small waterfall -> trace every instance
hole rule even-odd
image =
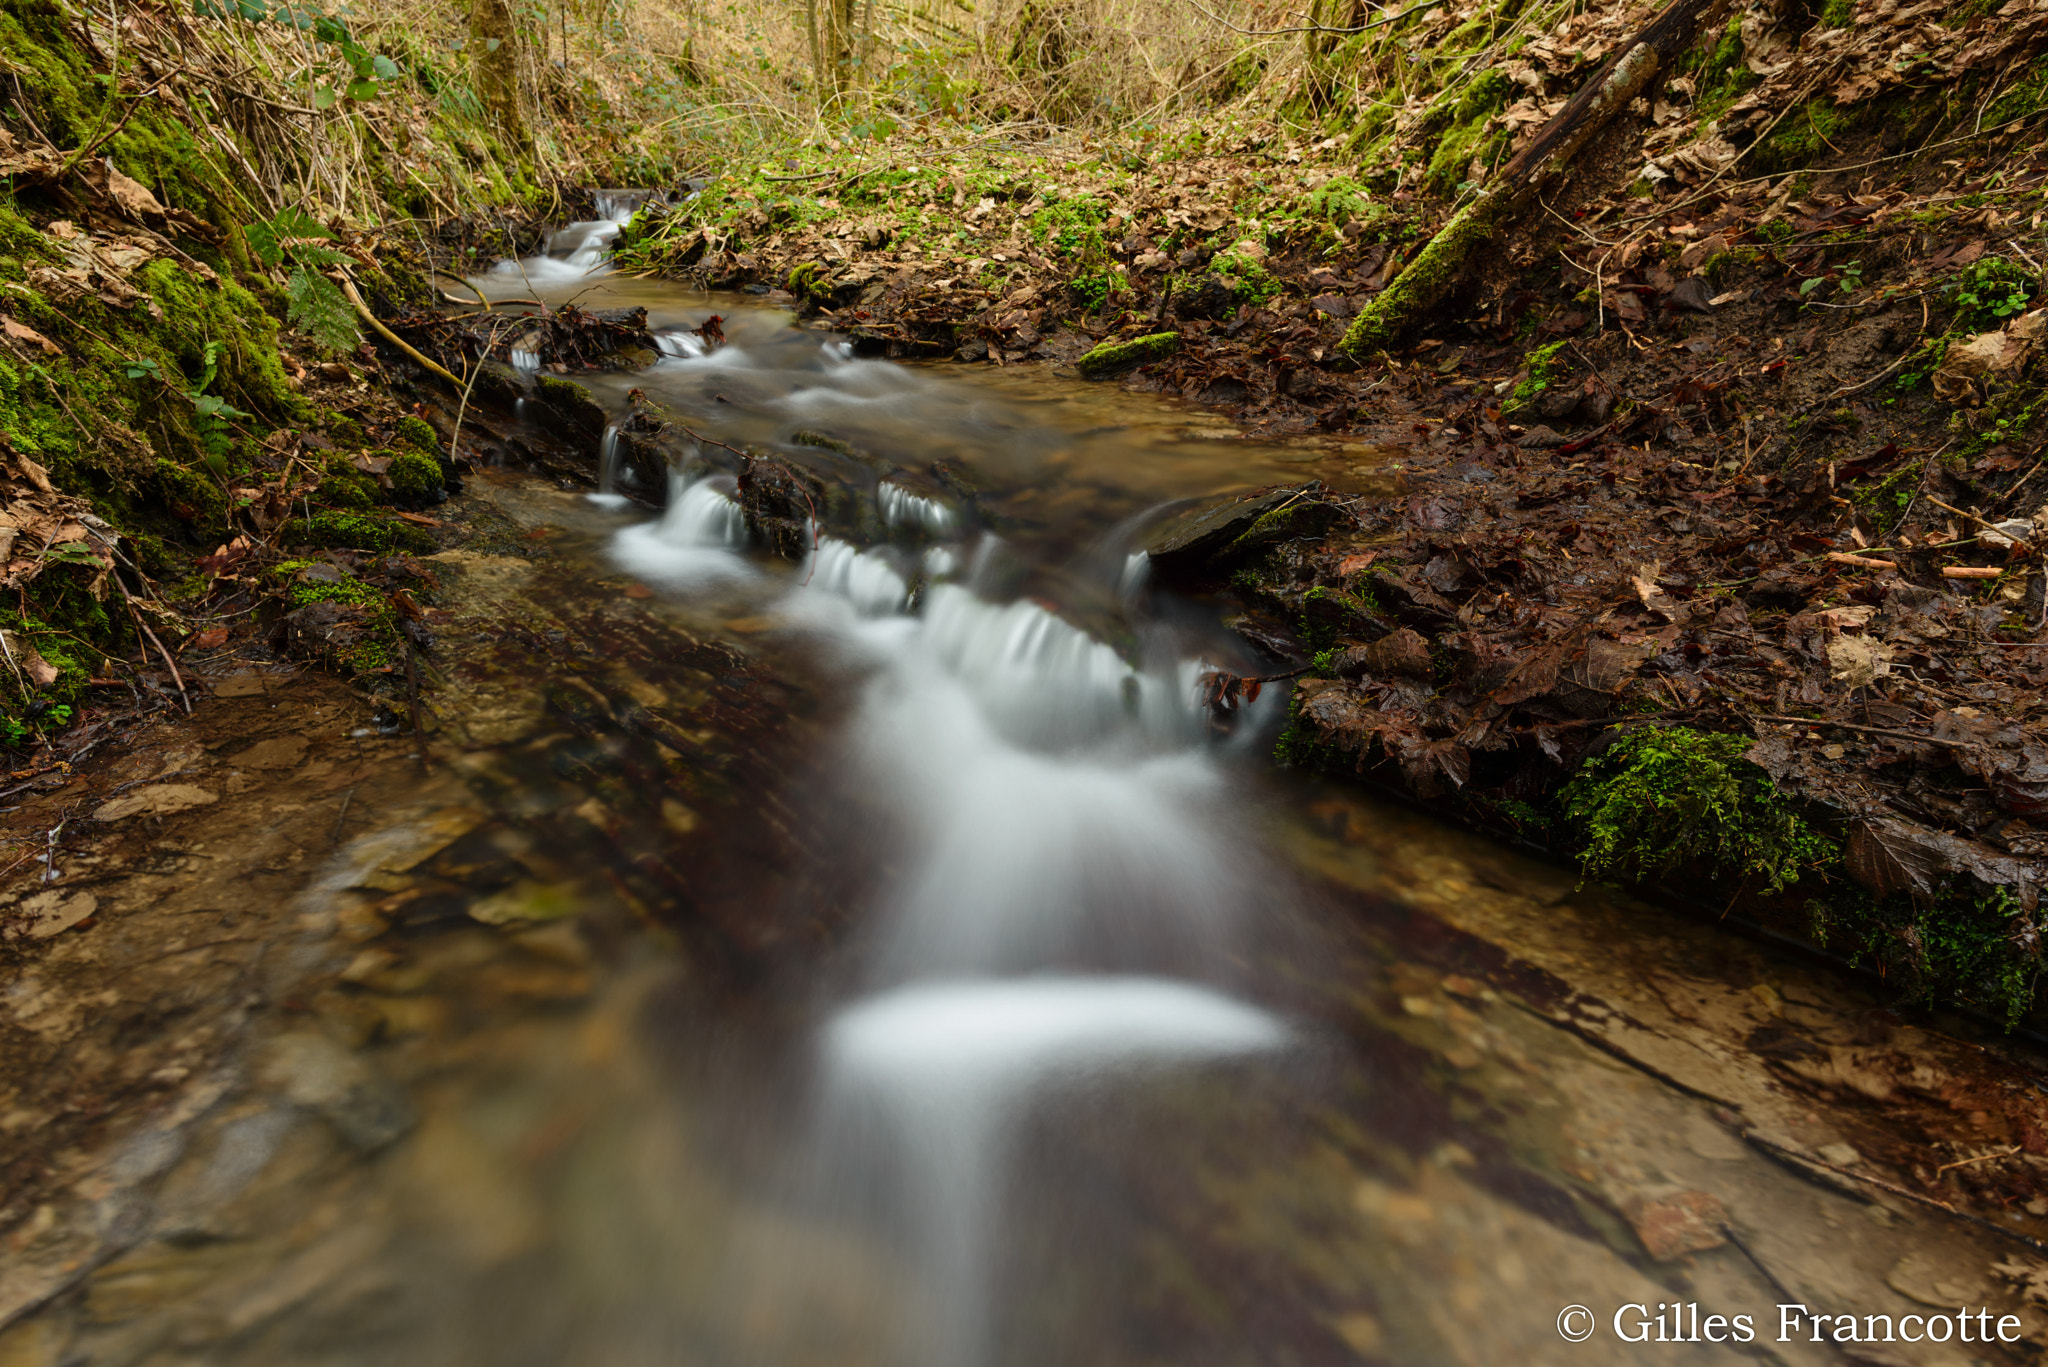
[[[953,509],[938,501],[918,494],[892,482],[882,481],[877,488],[878,507],[886,526],[893,531],[904,530],[920,531],[933,538],[943,538],[955,532],[959,520]]]
[[[598,463],[598,490],[587,496],[589,500],[607,508],[618,509],[628,505],[631,501],[618,493],[616,487],[621,439],[618,424],[606,425],[601,439]]]
[[[657,347],[663,355],[683,359],[692,359],[706,355],[710,348],[703,338],[692,331],[676,329],[663,329],[652,334]]]
[[[1233,836],[1223,778],[1203,747],[1193,685],[1200,662],[1183,660],[1154,675],[1134,668],[1109,646],[1033,602],[991,603],[971,588],[933,575],[914,611],[898,553],[822,539],[795,602],[803,617],[860,645],[878,665],[850,727],[853,749],[871,792],[893,807],[909,842],[888,861],[895,874],[882,895],[868,994],[842,1009],[823,1029],[818,1147],[829,1187],[874,1190],[873,1173],[909,1238],[920,1282],[922,1367],[986,1367],[1001,1320],[1003,1192],[1015,1127],[1083,1081],[1278,1049],[1287,1037],[1278,1021],[1207,986],[1159,977],[1161,972],[1227,977],[1233,927],[1256,899],[1254,862]],[[960,552],[951,545],[928,550],[925,568],[958,569]],[[985,536],[974,563],[991,578],[1004,549]],[[1073,965],[1097,965],[1096,975],[1073,977]]]
[[[824,1040],[828,1122],[898,1156],[893,1179],[908,1214],[931,1313],[915,1346],[930,1367],[972,1367],[987,1360],[993,1312],[990,1273],[1002,1220],[999,1196],[1014,1131],[1026,1108],[1074,1078],[1178,1060],[1214,1059],[1271,1050],[1283,1042],[1283,1031],[1266,1015],[1203,989],[1161,980],[1037,977],[1004,981],[920,984],[858,1003],[831,1021]]]
[[[1004,1196],[1020,1127],[1052,1125],[1083,1088],[1107,1080],[1134,1097],[1145,1075],[1284,1048],[1287,1027],[1222,990],[1238,976],[1237,931],[1271,892],[1208,737],[1195,686],[1202,662],[1166,656],[1140,664],[1045,605],[1016,596],[1030,569],[1017,550],[986,532],[966,541],[961,510],[887,479],[875,492],[882,523],[922,545],[868,547],[822,534],[782,600],[782,613],[868,671],[847,723],[846,754],[866,799],[888,814],[874,832],[876,887],[860,990],[821,1026],[809,1181],[849,1220],[879,1211],[878,1233],[902,1239],[913,1280],[914,1367],[992,1367],[998,1335],[1011,1328]],[[678,484],[667,514],[615,538],[616,562],[644,579],[689,587],[745,576],[746,527],[729,475]],[[839,356],[827,347],[824,384],[809,378],[782,400],[785,412],[902,404],[912,382],[903,367]],[[1100,578],[1137,604],[1145,566],[1114,539]],[[685,361],[700,353],[695,337],[674,331],[661,338],[664,353]],[[725,347],[714,363],[739,368],[746,358]]]
[[[863,552],[841,539],[826,537],[821,538],[807,566],[807,582],[818,591],[844,599],[864,616],[877,617],[903,610],[909,599],[909,585],[893,564],[874,552]]]
[[[750,543],[744,512],[735,500],[736,484],[730,475],[714,475],[691,483],[679,475],[671,477],[671,500],[661,519],[623,530],[612,543],[612,556],[623,569],[646,580],[685,589],[751,578],[757,573],[739,553]]]

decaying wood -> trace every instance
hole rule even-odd
[[[1653,76],[1693,43],[1702,30],[1718,21],[1729,0],[1672,0],[1635,39],[1625,45],[1518,154],[1502,167],[1475,201],[1456,213],[1394,281],[1358,314],[1339,346],[1353,356],[1383,348],[1449,292],[1474,249],[1491,238],[1625,106],[1646,88]]]

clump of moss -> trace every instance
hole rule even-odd
[[[1230,291],[1239,302],[1255,305],[1264,304],[1282,291],[1282,282],[1268,271],[1262,262],[1243,252],[1229,250],[1218,254],[1211,262],[1211,271]]]
[[[1505,413],[1511,416],[1526,409],[1555,382],[1556,357],[1567,344],[1564,339],[1529,352],[1525,358],[1528,377],[1516,385],[1503,408]]]
[[[429,456],[436,455],[440,447],[440,441],[434,428],[426,420],[409,415],[401,419],[397,427],[395,437],[400,444]]]
[[[395,549],[417,552],[432,550],[432,542],[426,533],[397,519],[372,513],[346,511],[328,511],[315,514],[308,524],[293,523],[292,538],[302,544],[325,548],[344,548],[384,553]]]
[[[1578,845],[1581,870],[1587,877],[1638,881],[1669,874],[1688,864],[1701,864],[1714,876],[1759,883],[1763,895],[1776,894],[1811,871],[1840,862],[1840,847],[1793,813],[1766,773],[1745,758],[1753,742],[1743,736],[1670,727],[1645,727],[1626,733],[1585,764],[1559,794],[1564,817]]]
[[[1840,944],[1853,962],[1878,970],[1912,1002],[1926,1006],[1950,1000],[1999,1016],[2010,1030],[2032,1005],[2041,969],[2039,957],[2026,946],[2038,942],[2039,930],[2008,889],[1979,887],[1960,879],[1940,886],[1930,897],[1916,899],[1900,894],[1878,899],[1859,887],[1808,905],[1812,937],[1821,945]]]
[[[439,464],[431,457],[412,450],[400,451],[389,451],[390,463],[386,471],[392,485],[393,501],[405,506],[418,506],[436,501],[436,497],[443,488],[443,475]]]
[[[376,503],[377,485],[372,477],[355,467],[347,457],[335,452],[329,455],[325,463],[318,495],[322,501],[332,506],[349,509],[367,509]]]

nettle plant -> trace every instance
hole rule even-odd
[[[253,254],[270,271],[289,266],[285,287],[288,301],[288,321],[326,351],[350,350],[361,338],[352,304],[322,271],[346,264],[348,256],[327,244],[335,235],[300,208],[288,207],[269,220],[246,225],[243,231]]]

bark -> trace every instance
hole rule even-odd
[[[1729,0],[1672,0],[1634,40],[1624,46],[1526,146],[1498,171],[1476,200],[1455,214],[1400,275],[1362,310],[1344,336],[1339,348],[1353,356],[1386,347],[1448,294],[1475,248],[1497,236],[1521,208],[1668,64],[1720,18]]]
[[[532,141],[523,110],[520,82],[520,48],[513,13],[507,0],[472,0],[469,41],[478,96],[492,125],[518,158],[531,156]]]

